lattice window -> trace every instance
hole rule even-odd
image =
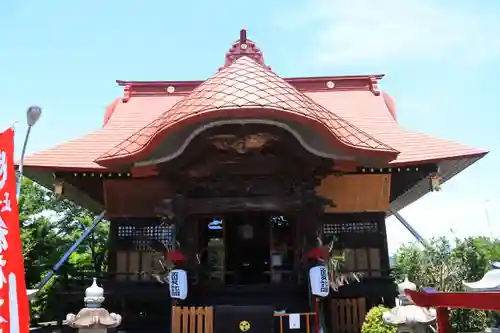
[[[144,226],[128,225],[118,225],[117,236],[117,242],[124,242],[131,241],[137,250],[142,251],[147,251],[160,245],[170,245],[173,241],[173,227],[169,225],[148,225]]]
[[[347,233],[378,233],[378,226],[377,222],[369,221],[360,221],[358,222],[345,222],[332,224],[332,223],[323,225],[323,233],[326,235],[333,235]]]
[[[131,225],[122,225],[118,226],[118,239],[128,237],[135,236],[137,231],[135,226]]]

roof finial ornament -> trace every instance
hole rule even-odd
[[[244,29],[243,28],[240,32],[240,45],[246,44],[247,40],[246,35],[246,30]]]
[[[225,65],[218,70],[226,68],[239,58],[245,56],[250,58],[270,70],[270,67],[265,66],[264,59],[263,55],[261,51],[256,45],[256,44],[247,38],[247,33],[245,29],[240,29],[240,38],[238,41],[234,42],[228,53],[226,54]]]

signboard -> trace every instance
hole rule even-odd
[[[327,270],[324,265],[320,265],[311,268],[309,272],[309,276],[311,288],[311,293],[316,296],[323,297],[328,296],[330,288]]]
[[[169,286],[171,298],[183,300],[187,298],[188,286],[187,275],[186,271],[179,269],[175,269],[170,271],[169,276]]]
[[[16,194],[16,174],[14,166],[14,131],[10,129],[0,134],[0,333],[29,333],[29,308],[25,280],[24,264],[23,260],[19,224],[19,218]]]

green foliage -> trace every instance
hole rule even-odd
[[[500,245],[498,241],[482,237],[470,237],[463,239],[454,239],[454,245],[447,239],[442,237],[429,240],[429,247],[423,248],[420,244],[412,243],[401,246],[396,253],[396,263],[393,273],[397,281],[402,281],[405,275],[420,288],[429,287],[446,292],[465,291],[461,281],[476,281],[482,278],[486,271],[490,269],[491,260],[498,260],[500,252]],[[451,311],[451,325],[458,332],[482,331],[490,321],[490,313],[479,310],[457,309]]]
[[[491,320],[491,314],[486,311],[466,309],[455,309],[451,311],[451,325],[455,332],[483,332],[486,327],[487,327]]]
[[[382,305],[378,305],[370,309],[366,315],[361,329],[361,333],[394,333],[397,331],[397,327],[385,324],[382,320],[382,314],[390,309],[388,309]]]
[[[66,200],[59,201],[54,198],[51,192],[28,179],[24,179],[19,200],[20,222],[27,288],[36,288],[44,277],[61,258],[70,247],[81,235],[84,229],[91,224],[94,217],[92,213]],[[109,227],[107,223],[101,223],[78,248],[70,257],[68,261],[60,270],[73,271],[89,270],[98,272],[106,269],[106,246],[108,237]],[[58,304],[53,286],[56,281],[52,280],[38,295],[31,308],[32,312],[31,317],[32,321],[47,320],[54,320]]]
[[[392,272],[394,277],[397,281],[403,281],[406,276],[409,280],[414,281],[418,286],[422,285],[422,281],[420,281],[421,275],[421,264],[424,260],[423,259],[423,252],[419,245],[415,243],[408,243],[403,245],[396,251],[396,263],[394,267]]]

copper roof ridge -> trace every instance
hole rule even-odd
[[[354,75],[332,76],[302,77],[280,78],[302,92],[327,91],[331,92],[367,90],[378,96],[380,92],[378,88],[378,81],[384,77],[384,74],[374,74],[372,75]],[[126,104],[130,98],[137,97],[142,97],[180,95],[187,95],[210,78],[205,80],[183,81],[129,81],[117,80],[116,83],[120,86],[124,87],[123,96],[123,100]],[[269,70],[267,66],[264,67]],[[245,55],[240,57],[246,57]]]
[[[282,77],[284,81],[291,83],[295,82],[329,80],[355,80],[364,79],[368,80],[373,78],[379,80],[385,77],[385,74],[369,74],[365,75],[342,75],[320,76],[292,77]],[[207,80],[155,80],[151,81],[143,80],[116,80],[117,86],[156,86],[179,85],[190,85],[201,84]]]

